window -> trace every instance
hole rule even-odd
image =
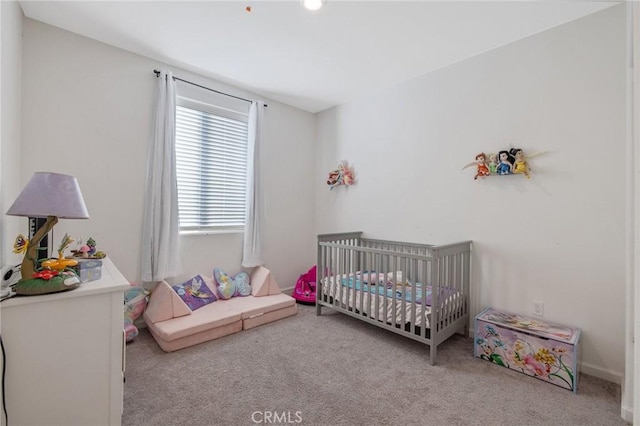
[[[176,162],[180,228],[181,232],[204,232],[226,230],[242,230],[244,226],[247,167],[247,139],[248,135],[247,114],[237,112],[179,97],[176,109]]]

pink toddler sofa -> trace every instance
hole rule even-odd
[[[181,349],[284,318],[297,314],[297,305],[292,297],[282,293],[268,268],[258,267],[251,273],[251,295],[243,297],[235,297],[226,300],[221,299],[193,311],[189,308],[168,283],[163,281],[157,285],[152,293],[143,317],[152,336],[164,351],[169,352]],[[207,284],[215,294],[215,285],[212,278],[204,277]]]

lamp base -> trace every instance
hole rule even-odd
[[[30,296],[31,295],[40,295],[72,290],[80,286],[81,282],[76,274],[69,272],[64,273],[49,279],[33,278],[19,281],[14,287],[16,295]]]

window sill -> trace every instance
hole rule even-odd
[[[232,229],[227,230],[219,230],[185,231],[180,231],[179,236],[197,236],[214,235],[237,234],[243,234],[244,230]]]

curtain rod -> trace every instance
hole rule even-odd
[[[244,98],[233,95],[216,90],[197,84],[177,77],[173,76],[173,79],[176,80],[207,90],[226,96],[238,99],[247,102],[252,103],[253,101],[249,99]],[[157,70],[153,70],[153,71],[156,75],[156,77],[159,77],[161,71]],[[268,107],[268,105],[264,103],[264,107]]]

